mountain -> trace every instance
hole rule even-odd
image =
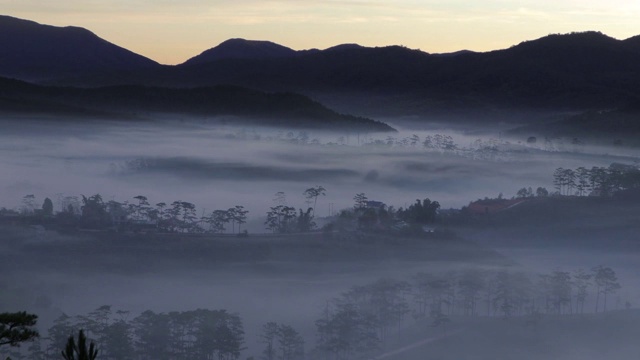
[[[213,61],[224,59],[256,59],[281,58],[294,56],[298,53],[294,50],[272,42],[266,41],[256,41],[241,39],[231,39],[222,43],[215,47],[205,51],[199,55],[188,60],[182,65],[189,65],[202,64]]]
[[[42,82],[64,78],[75,78],[89,75],[108,74],[117,80],[126,81],[127,75],[133,72],[145,69],[152,69],[161,66],[154,61],[103,40],[88,30],[76,27],[56,27],[6,16],[0,16],[0,76]]]
[[[640,40],[634,38],[623,41],[617,40],[597,32],[587,32],[548,36],[521,43],[508,49],[479,53],[465,51],[449,55],[431,54],[398,46],[371,48],[353,45],[343,45],[320,51],[298,52],[296,56],[269,57],[237,59],[223,58],[189,65],[183,64],[136,78],[139,83],[167,86],[207,86],[219,84],[231,84],[271,91],[293,91],[308,94],[321,99],[329,99],[333,93],[345,99],[361,101],[364,106],[391,108],[398,112],[426,111],[447,113],[452,109],[538,108],[554,110],[581,110],[617,107],[640,98]],[[380,96],[384,100],[369,104],[372,95]],[[334,107],[340,104],[338,100],[329,104]]]
[[[550,138],[563,138],[576,139],[581,142],[587,140],[592,144],[594,139],[603,142],[613,142],[617,145],[629,145],[640,146],[640,102],[626,106],[612,110],[592,110],[577,114],[564,117],[562,119],[546,123],[526,125],[507,131],[508,134],[520,137],[539,136]]]
[[[39,86],[12,79],[0,78],[0,114],[11,115],[38,115],[74,117],[81,119],[92,117],[123,119],[139,119],[152,118],[158,115],[184,115],[207,119],[214,121],[224,118],[226,122],[272,126],[333,130],[337,129],[370,132],[395,130],[386,124],[366,118],[337,113],[303,95],[291,93],[269,93],[232,86],[222,86],[182,89],[175,89],[139,86],[119,86],[96,88],[82,88]]]
[[[294,92],[310,96],[342,112],[355,112],[372,116],[422,115],[466,119],[515,119],[514,113],[530,113],[532,109],[543,112],[559,112],[615,109],[637,101],[640,96],[640,36],[619,40],[594,31],[565,34],[554,34],[518,44],[509,48],[482,53],[463,51],[447,54],[432,54],[400,46],[366,47],[355,44],[342,44],[323,50],[296,51],[271,42],[231,39],[179,65],[161,66],[100,39],[86,30],[75,28],[57,28],[2,16],[0,20],[0,49],[10,49],[0,55],[0,75],[47,84],[86,87],[133,85],[186,88],[231,85],[271,92]],[[525,121],[541,121],[534,116]]]

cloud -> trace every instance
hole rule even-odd
[[[122,171],[116,173],[121,176],[136,175],[145,175],[158,176],[167,175],[194,180],[221,180],[244,181],[289,181],[293,182],[334,181],[357,178],[361,175],[354,170],[337,168],[329,169],[306,167],[292,167],[259,165],[236,162],[222,162],[208,161],[194,158],[177,157],[169,158],[137,159],[126,163]]]

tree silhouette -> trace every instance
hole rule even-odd
[[[353,198],[355,202],[354,208],[357,210],[362,210],[366,208],[368,199],[365,194],[366,193],[358,193]]]
[[[597,287],[596,308],[595,312],[598,312],[599,304],[600,294],[602,294],[604,298],[603,310],[606,312],[607,306],[607,295],[615,292],[620,288],[615,271],[609,267],[604,267],[601,265],[593,268],[594,273],[593,278],[595,283]]]
[[[43,216],[52,216],[53,214],[53,203],[51,199],[47,197],[48,198],[45,198],[42,206]]]
[[[316,187],[309,188],[304,191],[303,194],[307,200],[307,201],[310,205],[312,199],[313,201],[313,214],[315,217],[315,210],[317,202],[317,199],[320,195],[325,196],[326,194],[326,190],[324,187],[320,186],[314,186]]]
[[[23,342],[34,339],[39,336],[38,331],[34,329],[37,321],[37,315],[31,314],[24,312],[9,313],[5,312],[6,313],[0,313],[0,345],[18,346]]]
[[[64,351],[62,351],[62,355],[65,360],[96,360],[98,352],[95,345],[92,341],[87,349],[87,339],[84,334],[83,330],[80,329],[77,344],[73,336],[70,336]]]

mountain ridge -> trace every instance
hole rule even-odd
[[[97,87],[117,85],[134,85],[179,88],[206,87],[221,85],[232,85],[270,92],[293,92],[320,99],[329,106],[340,111],[363,113],[373,116],[383,113],[393,115],[421,115],[446,114],[452,111],[464,111],[492,116],[513,109],[537,109],[560,112],[612,109],[640,100],[640,34],[621,41],[595,31],[564,34],[551,34],[537,39],[524,41],[509,48],[484,52],[461,51],[447,54],[433,54],[400,46],[366,47],[355,44],[342,44],[322,50],[314,49],[297,51],[269,41],[230,39],[178,65],[160,65],[141,56],[141,66],[116,66],[119,62],[108,56],[90,57],[73,56],[73,62],[55,61],[50,66],[30,67],[28,61],[14,62],[15,67],[3,66],[4,57],[0,56],[0,75],[43,84],[82,87]],[[109,43],[85,29],[50,27],[21,19],[9,18],[28,28],[35,26],[47,29],[69,29],[92,39],[92,44],[104,42],[116,47],[108,47],[107,52],[128,51]],[[58,65],[65,67],[67,71],[56,69]],[[30,56],[39,60],[43,56]],[[383,101],[371,101],[374,97]]]
[[[130,85],[93,88],[55,87],[31,84],[13,79],[0,78],[0,113],[13,115],[20,114],[34,115],[95,117],[119,119],[142,120],[149,116],[153,118],[155,114],[176,114],[214,120],[218,118],[231,116],[236,118],[233,122],[241,124],[250,123],[256,125],[324,129],[350,129],[365,132],[392,132],[397,131],[385,123],[366,118],[338,113],[303,95],[291,93],[269,93],[233,86],[223,86],[182,89],[176,89]]]
[[[227,58],[231,59],[270,58],[276,58],[294,56],[298,53],[294,50],[270,41],[265,41],[249,40],[238,38],[234,38],[225,41],[214,47],[204,51],[200,54],[189,59],[180,65],[187,65],[202,64],[208,62]]]
[[[0,58],[0,76],[16,78],[29,81],[46,81],[66,77],[77,77],[89,74],[102,73],[117,74],[121,72],[127,72],[153,68],[160,65],[156,62],[131,51],[106,41],[87,29],[72,26],[60,27],[40,24],[29,20],[25,20],[7,16],[0,16],[0,49],[3,49]]]

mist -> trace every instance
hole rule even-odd
[[[448,359],[475,358],[569,359],[600,358],[614,345],[616,358],[632,358],[639,348],[627,335],[614,339],[597,337],[598,331],[628,334],[637,330],[638,279],[637,208],[630,202],[596,201],[584,195],[576,206],[592,209],[573,216],[537,208],[523,215],[507,211],[486,215],[466,215],[458,210],[480,199],[511,199],[522,188],[545,188],[553,193],[556,168],[607,167],[614,163],[638,167],[638,149],[574,143],[566,139],[550,139],[533,142],[472,126],[445,128],[428,123],[384,120],[400,131],[392,134],[360,133],[212,124],[197,118],[151,122],[77,121],[62,126],[51,120],[32,121],[6,120],[0,139],[0,207],[25,215],[25,196],[32,195],[37,209],[47,197],[53,201],[55,213],[65,211],[65,197],[100,194],[103,200],[136,204],[135,196],[144,196],[151,205],[181,201],[195,204],[197,217],[239,205],[249,211],[241,238],[228,228],[222,233],[180,231],[171,233],[118,230],[57,229],[50,223],[3,221],[2,226],[0,305],[7,311],[30,311],[40,315],[38,325],[42,338],[63,314],[79,319],[108,304],[115,324],[116,310],[127,311],[126,322],[149,310],[158,313],[186,312],[198,309],[223,309],[242,318],[244,343],[237,358],[262,358],[264,346],[263,324],[273,322],[293,327],[304,340],[305,357],[411,359],[430,357]],[[454,288],[469,271],[484,275],[488,284],[496,276],[523,276],[534,285],[543,274],[593,269],[600,265],[614,267],[621,289],[611,295],[608,312],[600,311],[593,292],[582,303],[589,313],[577,314],[574,292],[558,309],[528,303],[508,314],[499,304],[477,297],[478,308],[467,314],[463,303],[455,302],[420,313],[415,302],[419,274],[448,279]],[[401,320],[378,334],[378,343],[368,351],[353,350],[323,354],[317,322],[342,309],[348,292],[383,279],[391,279],[414,286],[401,295],[408,307]],[[427,227],[369,228],[338,216],[344,209],[357,213],[356,193],[396,209],[409,209],[420,198],[439,202],[440,214]],[[316,226],[310,233],[279,233],[266,228],[267,213],[277,204],[291,206],[294,212],[312,207]],[[306,189],[320,185],[327,191],[312,202],[303,195]],[[12,358],[30,358],[24,346]],[[532,205],[547,199],[528,199]],[[547,201],[562,201],[560,195]]]

